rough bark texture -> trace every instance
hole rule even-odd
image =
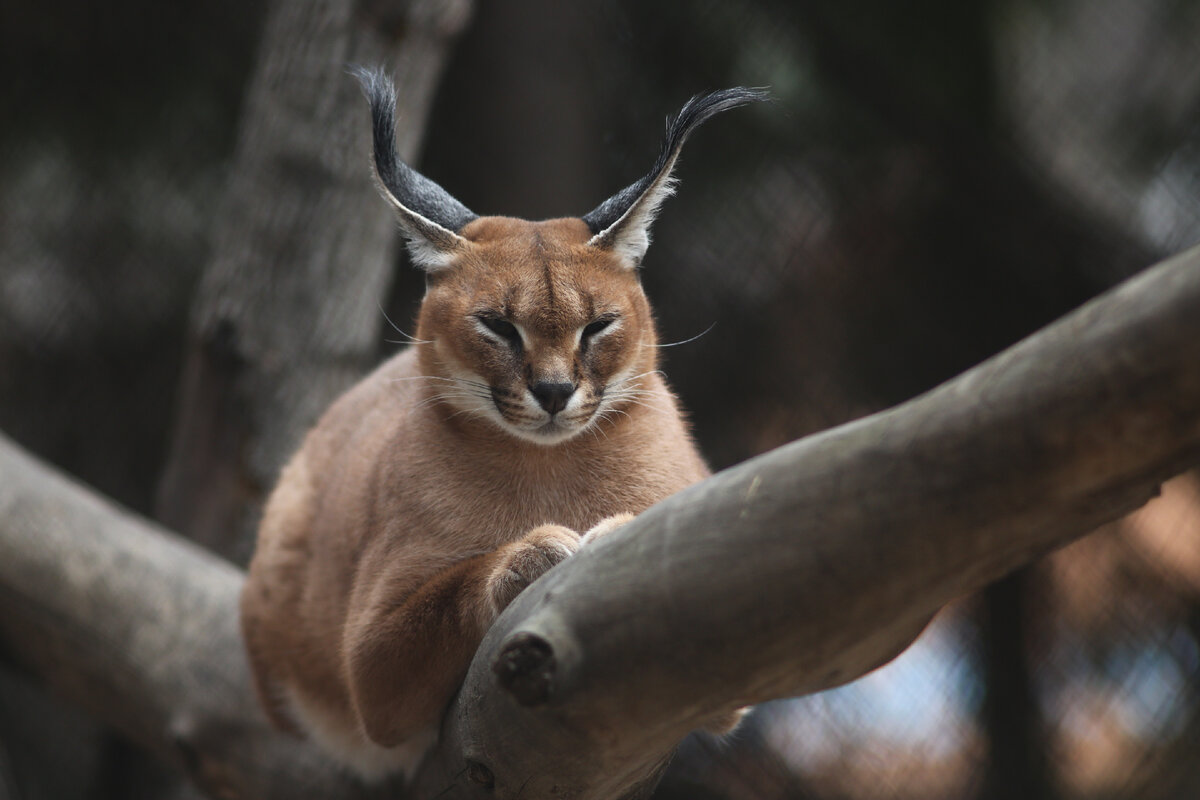
[[[399,86],[400,154],[412,159],[450,42],[467,21],[471,0],[321,0],[312,3],[273,3],[247,99],[227,192],[214,226],[214,250],[195,301],[179,418],[159,498],[159,516],[165,523],[240,563],[249,557],[257,509],[287,456],[322,410],[369,366],[375,355],[396,243],[390,211],[371,188],[369,125],[365,102],[348,66],[388,64]]]
[[[1200,255],[1199,248],[1165,263],[970,372],[910,403],[784,447],[725,472],[664,502],[552,571],[524,592],[491,629],[446,720],[442,742],[410,797],[612,798],[645,792],[686,731],[737,705],[827,688],[855,678],[897,654],[941,605],[1146,502],[1162,480],[1200,460]],[[5,655],[188,772],[210,793],[238,797],[354,796],[303,746],[269,730],[252,700],[235,622],[238,570],[94,497],[0,440],[0,645]]]
[[[364,793],[330,768],[308,746],[272,731],[256,705],[238,630],[237,599],[243,577],[240,570],[182,538],[117,507],[43,465],[0,436],[0,653],[5,661],[31,672],[59,695],[82,706],[185,773],[211,796],[257,798],[357,797]]]

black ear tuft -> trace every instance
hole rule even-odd
[[[651,171],[639,180],[612,196],[582,218],[594,235],[592,245],[616,250],[629,258],[636,267],[649,242],[649,228],[660,205],[673,191],[670,172],[686,139],[695,128],[716,114],[751,103],[770,100],[770,94],[762,89],[737,87],[695,96],[688,101],[674,119],[668,121],[666,135],[657,159]]]
[[[396,97],[394,84],[381,68],[354,67],[351,71],[358,79],[369,103],[372,120],[374,162],[377,179],[384,197],[395,207],[401,227],[409,240],[409,246],[420,265],[427,268],[435,268],[444,264],[446,256],[456,249],[462,240],[456,234],[477,216],[440,186],[411,168],[399,158],[395,147],[396,117]]]

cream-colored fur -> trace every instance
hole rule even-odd
[[[388,361],[331,406],[287,466],[266,507],[242,600],[243,629],[260,698],[275,723],[315,739],[333,757],[367,777],[416,768],[488,625],[526,585],[579,548],[581,539],[591,541],[638,512],[708,475],[673,396],[657,370],[655,325],[635,271],[617,250],[595,247],[588,227],[579,218],[533,223],[496,217],[476,219],[458,232],[454,250],[430,277],[416,332],[418,343]],[[575,386],[561,409],[552,414],[532,393],[538,382]]]

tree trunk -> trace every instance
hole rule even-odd
[[[1165,263],[1002,354],[912,402],[771,451],[674,496],[554,569],[520,595],[491,628],[444,723],[442,740],[408,797],[614,798],[643,796],[685,732],[739,705],[829,688],[865,674],[905,648],[936,609],[1149,500],[1160,482],[1200,459],[1200,248]],[[213,795],[245,798],[356,796],[354,788],[303,745],[271,730],[254,703],[235,618],[240,572],[198,548],[125,513],[65,480],[0,438],[0,645],[5,655],[187,772]]]
[[[398,86],[399,150],[409,160],[416,154],[433,92],[451,41],[468,19],[471,0],[320,0],[309,3],[273,3],[250,88],[226,195],[215,219],[213,256],[204,273],[193,310],[177,425],[159,496],[158,516],[166,524],[242,564],[249,558],[258,508],[284,461],[322,410],[369,366],[377,354],[380,324],[396,250],[390,211],[371,188],[369,115],[356,81],[347,72],[348,66],[383,64],[393,67]]]
[[[978,615],[981,631],[981,673],[985,691],[981,716],[988,739],[988,757],[981,795],[984,800],[1006,800],[1011,797],[1026,800],[1052,800],[1056,797],[1049,767],[1047,737],[1033,680],[1029,651],[1030,588],[1038,578],[1028,570],[1022,570],[990,586],[981,594]]]

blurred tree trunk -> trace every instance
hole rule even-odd
[[[480,213],[497,213],[535,219],[585,213],[623,185],[619,180],[609,185],[601,177],[604,154],[597,149],[598,131],[612,127],[597,99],[603,95],[589,60],[578,56],[600,46],[595,39],[601,10],[591,3],[562,3],[557,0],[508,0],[504,3],[481,4],[453,62],[445,74],[443,99],[434,110],[436,130],[449,136],[429,142],[425,163],[471,208]],[[470,141],[469,152],[460,146],[464,137]],[[486,135],[480,134],[481,120],[486,120]],[[653,126],[644,132],[652,137]]]
[[[471,0],[321,0],[309,3],[273,3],[248,93],[228,185],[213,231],[214,248],[193,307],[186,364],[178,404],[178,417],[158,500],[158,516],[165,523],[240,564],[248,560],[258,508],[282,464],[320,412],[370,365],[377,353],[382,304],[387,293],[396,245],[389,211],[372,188],[369,161],[369,116],[349,66],[383,64],[393,68],[399,90],[399,152],[410,160],[418,148],[428,108],[450,45],[469,17]]]
[[[280,467],[305,430],[338,393],[360,376],[376,356],[379,324],[396,255],[390,212],[371,186],[368,113],[356,81],[347,72],[348,66],[384,64],[393,71],[399,88],[397,144],[403,157],[413,159],[449,46],[470,15],[471,0],[321,0],[309,3],[272,2],[246,95],[237,144],[222,204],[215,215],[212,252],[193,305],[175,428],[158,495],[157,517],[228,559],[243,563],[249,558],[259,508]],[[110,790],[164,792],[172,781],[118,741],[108,749]],[[184,785],[171,789],[177,797],[195,791]]]
[[[990,746],[982,795],[985,800],[1002,800],[1019,797],[1028,800],[1052,800],[1056,795],[1050,777],[1047,740],[1035,691],[1029,656],[1029,634],[1030,592],[1035,577],[1028,568],[992,585],[981,593],[979,614],[983,681],[986,686],[981,716]]]

